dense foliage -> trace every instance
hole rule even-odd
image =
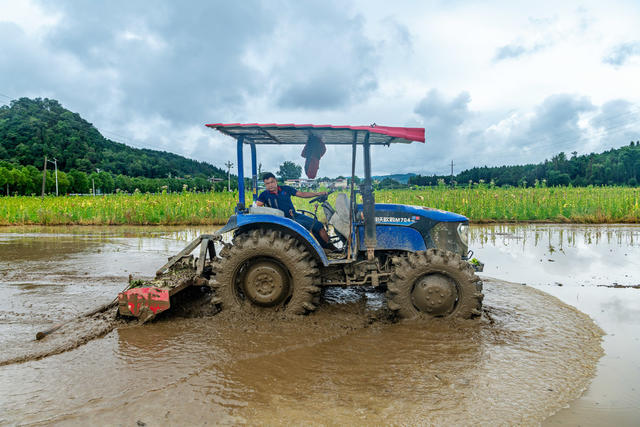
[[[534,186],[538,183],[545,181],[547,186],[565,186],[570,184],[574,186],[603,185],[622,185],[637,186],[640,179],[640,140],[618,149],[612,149],[602,153],[577,156],[577,152],[573,152],[571,158],[567,158],[563,152],[542,163],[525,165],[492,167],[477,167],[461,172],[453,178],[458,184],[465,185],[470,181],[477,183],[483,181],[487,183],[493,182],[496,186]],[[437,185],[439,180],[450,183],[451,178],[447,176],[417,176],[409,178],[409,184],[422,186],[429,185]]]
[[[148,192],[153,193],[165,191],[171,192],[192,191],[222,191],[226,189],[226,181],[212,183],[208,180],[200,176],[193,178],[160,178],[130,177],[122,174],[114,176],[108,172],[94,172],[89,174],[72,168],[69,172],[58,171],[58,194],[86,194],[96,192],[97,194],[118,192],[118,191],[131,193],[138,192]],[[0,161],[0,195],[40,195],[42,190],[42,171],[31,165],[27,166],[20,166],[4,161]],[[47,169],[47,175],[45,193],[50,194],[56,194],[56,179],[54,170]],[[231,185],[232,190],[237,188],[237,178],[232,176]]]
[[[195,177],[207,178],[214,177],[224,178],[226,174],[223,170],[206,163],[193,160],[171,153],[146,149],[138,149],[104,138],[93,125],[60,105],[57,100],[21,98],[13,101],[7,106],[0,106],[0,159],[22,166],[34,166],[38,169],[42,169],[44,156],[57,159],[58,169],[64,172],[69,172],[73,170],[90,174],[98,170],[108,172],[114,177],[121,175],[146,178]]]
[[[302,173],[302,167],[296,164],[291,161],[284,161],[280,166],[278,171],[276,174],[282,181],[292,179],[299,179]]]

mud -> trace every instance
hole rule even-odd
[[[26,343],[18,349],[13,348],[5,349],[0,358],[0,366],[31,361],[73,350],[90,341],[101,337],[112,331],[118,324],[125,326],[126,322],[116,320],[116,308],[107,312],[88,317],[78,317],[70,320],[59,329],[40,340],[36,340],[34,332],[32,341]]]
[[[611,285],[598,285],[598,287],[602,287],[615,288],[622,289],[627,288],[640,289],[640,285],[622,285],[615,283]]]
[[[91,421],[130,425],[132,419],[151,424],[230,423],[300,424],[326,422],[333,424],[374,423],[409,424],[493,424],[538,423],[581,393],[594,373],[596,362],[602,354],[600,329],[585,315],[546,294],[528,287],[505,282],[485,281],[486,313],[480,321],[388,322],[377,293],[334,290],[325,293],[325,301],[314,315],[293,319],[276,315],[249,316],[236,312],[206,313],[191,304],[206,301],[206,293],[181,303],[195,309],[158,317],[153,323],[138,327],[123,326],[77,350],[45,359],[3,367],[0,374],[5,411],[1,422],[84,424]],[[59,331],[59,336],[44,346],[68,340],[77,345],[78,324]],[[87,329],[105,333],[98,325],[114,327],[113,319],[106,317],[84,320]],[[25,386],[18,391],[8,385],[19,375]],[[35,410],[28,403],[36,400],[44,403]]]
[[[296,319],[275,315],[250,316],[236,312],[218,312],[208,302],[206,289],[193,287],[173,304],[174,309],[146,325],[117,324],[109,316],[87,319],[87,325],[66,326],[39,342],[32,341],[36,331],[110,300],[126,283],[128,274],[149,279],[160,263],[186,243],[171,244],[171,231],[135,245],[137,237],[123,239],[116,231],[98,243],[83,244],[55,261],[31,261],[26,250],[9,265],[3,261],[4,247],[16,248],[15,244],[0,245],[0,329],[0,359],[25,355],[45,355],[50,348],[73,349],[47,357],[0,366],[0,424],[100,424],[133,425],[138,421],[148,424],[417,424],[491,425],[539,424],[582,394],[592,379],[602,353],[602,332],[586,314],[533,287],[485,278],[485,311],[479,321],[390,322],[381,295],[368,289],[327,290],[316,313]],[[638,293],[633,289],[592,288],[600,293],[621,292]],[[86,267],[97,261],[107,271],[97,274]],[[96,252],[101,256],[79,266],[76,261]],[[572,291],[571,286],[549,288],[561,293]],[[56,279],[49,282],[47,272],[54,270]],[[2,271],[11,277],[11,281],[1,281]],[[123,260],[124,265],[113,265],[113,259]],[[49,241],[48,250],[61,247]],[[73,279],[63,282],[67,271]],[[26,281],[41,277],[35,284]],[[128,270],[117,275],[117,268]]]

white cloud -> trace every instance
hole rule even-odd
[[[170,151],[220,165],[236,156],[234,142],[203,126],[209,122],[281,122],[426,126],[427,144],[374,149],[374,172],[446,173],[451,159],[460,167],[540,161],[561,151],[603,150],[637,139],[640,92],[636,89],[640,66],[636,50],[640,3],[621,0],[607,3],[591,0],[576,2],[429,2],[364,0],[346,5],[342,2],[244,2],[240,4],[193,2],[187,7],[170,1],[157,1],[151,9],[143,2],[115,1],[106,3],[0,1],[0,93],[12,96],[52,96],[96,125],[106,136],[133,145]],[[263,169],[273,169],[289,158],[302,165],[298,148],[259,148]],[[331,148],[321,163],[320,175],[347,174],[351,168],[343,150]]]

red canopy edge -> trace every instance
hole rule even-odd
[[[378,125],[364,126],[340,125],[324,125],[302,124],[281,124],[271,123],[267,124],[253,123],[215,123],[213,124],[206,124],[207,127],[215,128],[234,127],[250,127],[273,128],[303,128],[326,129],[338,129],[361,130],[385,135],[396,138],[402,138],[410,141],[425,142],[425,128],[398,127],[382,126]]]

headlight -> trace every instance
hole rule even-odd
[[[457,229],[460,238],[462,242],[466,245],[468,245],[468,239],[469,227],[468,223],[460,223]]]

